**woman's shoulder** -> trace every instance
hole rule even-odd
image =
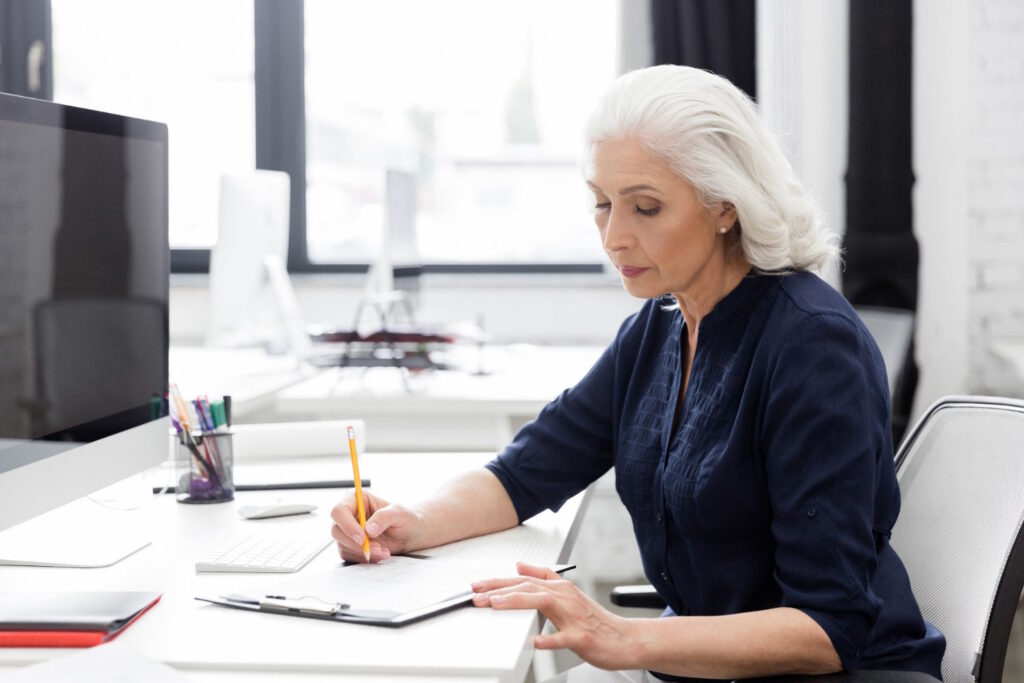
[[[873,356],[877,354],[877,347],[872,336],[850,303],[836,289],[816,275],[805,271],[791,273],[777,276],[778,294],[774,302],[769,324],[773,336],[780,345],[806,344],[829,340],[835,342],[844,338],[865,353]]]
[[[832,323],[862,329],[863,325],[852,306],[835,288],[815,274],[807,271],[797,271],[774,277],[779,290],[773,305],[772,318],[778,327],[785,329],[805,324],[813,319],[824,324]]]
[[[785,302],[799,312],[809,315],[822,314],[833,314],[845,317],[855,318],[856,314],[847,300],[831,285],[815,274],[807,271],[797,271],[777,276],[777,281]]]

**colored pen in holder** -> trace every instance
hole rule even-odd
[[[175,442],[175,470],[177,478],[177,501],[181,503],[199,504],[225,502],[233,499],[233,431],[221,428],[213,432],[192,431],[188,437],[185,432],[179,432]]]

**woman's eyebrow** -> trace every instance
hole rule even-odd
[[[621,197],[635,192],[644,191],[644,190],[658,192],[657,188],[648,184],[639,184],[626,187],[619,190],[618,193]],[[585,183],[593,192],[602,194],[605,192],[592,182],[586,179]]]
[[[633,185],[619,190],[619,195],[622,196],[630,194],[635,192],[647,190],[657,192],[656,188],[650,185],[644,184],[637,185]]]

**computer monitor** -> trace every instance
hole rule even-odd
[[[283,262],[287,261],[290,199],[290,180],[287,173],[267,170],[254,171],[226,174],[221,178],[218,238],[211,252],[209,280],[210,305],[207,343],[216,346],[264,346],[282,349],[288,344],[282,332],[271,284],[265,265],[268,256]]]
[[[385,171],[385,208],[380,247],[376,257],[371,264],[367,279],[366,294],[370,296],[379,295],[388,295],[395,291],[403,292],[415,308],[419,303],[420,275],[423,270],[418,248],[417,229],[418,197],[416,174],[410,171],[392,168]]]
[[[160,417],[168,373],[168,300],[169,288],[167,127],[163,124],[30,99],[0,94],[0,531],[164,461],[168,453],[168,420]]]

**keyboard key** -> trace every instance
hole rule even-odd
[[[289,526],[277,529],[252,532],[230,539],[195,563],[196,572],[250,572],[285,573],[298,571],[334,541],[324,529],[306,529],[297,531]]]

